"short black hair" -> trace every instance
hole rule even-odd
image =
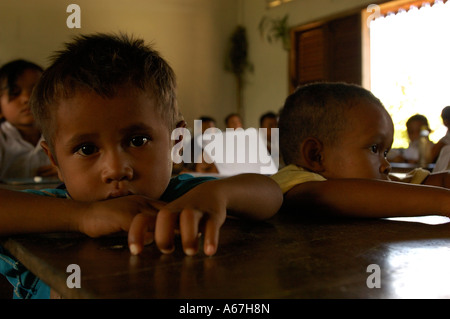
[[[235,116],[239,117],[240,118],[241,118],[239,114],[237,113],[232,113],[228,114],[225,118],[225,120],[224,120],[226,125],[228,125],[228,123],[229,119]]]
[[[0,69],[0,96],[3,91],[7,90],[8,95],[12,95],[13,90],[15,89],[18,78],[23,74],[25,70],[35,70],[43,73],[43,68],[35,63],[25,60],[21,59],[17,59],[7,63],[3,65]]]
[[[54,120],[59,100],[73,96],[79,90],[90,90],[103,97],[114,97],[119,88],[127,85],[137,89],[143,91],[156,101],[158,111],[164,120],[169,131],[173,130],[182,117],[178,109],[176,99],[176,81],[174,72],[167,62],[150,46],[146,45],[142,39],[135,39],[125,34],[98,34],[76,36],[73,41],[65,44],[65,49],[56,53],[53,57],[53,64],[45,70],[40,80],[33,91],[30,101],[31,109],[37,124],[51,149],[53,145],[57,125]]]
[[[445,106],[447,107],[444,107],[442,111],[441,116],[443,120],[450,120],[450,106]]]
[[[353,84],[341,83],[320,82],[305,85],[298,88],[287,98],[281,112],[278,124],[279,129],[280,149],[284,161],[287,165],[296,163],[300,157],[300,146],[305,139],[309,137],[314,137],[326,144],[331,145],[339,140],[340,134],[346,127],[348,123],[347,111],[358,104],[363,99],[380,106],[384,109],[382,103],[369,91],[359,86]]]
[[[420,114],[416,114],[412,116],[407,120],[406,125],[407,126],[412,122],[413,122],[417,121],[422,123],[423,126],[426,126],[426,129],[430,131],[428,119],[424,115]]]
[[[212,122],[216,123],[215,119],[209,116],[202,116],[198,119],[201,120],[203,122]]]
[[[270,111],[265,113],[260,116],[260,120],[259,121],[261,127],[263,123],[263,122],[266,118],[273,119],[277,119],[277,115],[273,112]]]

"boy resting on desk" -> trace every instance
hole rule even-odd
[[[312,214],[320,213],[358,217],[391,217],[433,215],[441,215],[450,216],[450,190],[447,189],[450,183],[449,174],[431,174],[424,170],[417,170],[408,176],[410,180],[418,185],[391,180],[390,175],[391,168],[386,156],[392,145],[394,129],[391,118],[379,100],[370,92],[358,86],[339,83],[317,83],[300,87],[287,98],[279,120],[280,150],[287,166],[271,177],[278,182],[284,194],[284,206],[291,209],[304,208],[304,212]]]
[[[194,255],[198,249],[198,234],[205,236],[203,250],[206,255],[214,255],[217,249],[219,232],[228,212],[236,216],[261,220],[273,216],[281,206],[282,194],[277,184],[268,177],[257,174],[247,174],[224,179],[200,178],[184,175],[172,178],[171,133],[176,127],[184,124],[176,102],[174,73],[168,64],[153,50],[141,41],[122,36],[97,34],[78,38],[55,57],[53,64],[44,72],[32,95],[31,104],[33,113],[45,139],[42,145],[65,185],[64,189],[42,190],[40,194],[45,196],[5,190],[0,190],[0,235],[68,231],[76,231],[94,237],[126,231],[131,254],[140,254],[145,243],[154,239],[159,249],[165,254],[174,251],[174,230],[179,227],[184,253]],[[22,297],[42,297],[36,284],[22,278],[23,274],[9,270],[18,277],[16,293]],[[44,288],[43,296],[48,296],[48,287]]]

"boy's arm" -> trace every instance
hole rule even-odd
[[[216,252],[218,244],[219,230],[226,218],[227,211],[234,216],[259,220],[266,219],[274,215],[280,207],[283,201],[281,190],[277,184],[270,178],[259,174],[242,174],[201,184],[174,201],[168,204],[158,212],[155,229],[155,240],[160,250],[166,253],[172,252],[174,248],[174,232],[178,224],[185,253],[189,255],[195,254],[198,249],[198,237],[201,232],[204,236],[204,253],[211,256]],[[135,240],[141,237],[140,230],[145,228],[146,221],[143,215],[132,226],[132,237],[129,241],[130,247],[134,246],[133,251],[138,254],[142,249],[141,240]]]
[[[446,171],[446,172],[433,173],[428,176],[423,183],[423,185],[435,186],[447,188],[450,188],[450,172]]]
[[[316,182],[307,182],[296,186],[285,194],[285,206],[288,210],[295,211],[302,209],[310,216],[319,212],[327,212],[325,214],[354,217],[369,217],[373,218],[436,215],[450,216],[450,190],[439,187],[415,185],[386,181],[351,179],[341,179]]]
[[[217,199],[222,198],[226,200],[226,207],[230,215],[242,218],[247,218],[257,220],[264,220],[273,216],[281,206],[283,199],[282,193],[277,183],[270,178],[263,175],[255,174],[242,174],[214,181],[217,192],[214,197]],[[206,192],[210,186],[205,185]]]
[[[157,203],[141,196],[131,196],[96,202],[82,202],[71,200],[44,196],[22,192],[0,189],[0,203],[2,203],[0,210],[0,236],[27,233],[37,233],[54,232],[77,231],[92,237],[100,236],[128,230],[134,216],[141,213],[157,214],[153,204]]]
[[[15,191],[0,189],[0,201],[2,204],[0,210],[0,236],[34,232],[38,233],[56,231],[69,231],[69,214],[55,214],[54,203],[58,208],[59,213],[65,209],[65,205],[62,204],[63,200]]]

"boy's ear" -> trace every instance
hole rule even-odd
[[[44,150],[46,154],[49,158],[52,166],[56,168],[58,175],[58,177],[62,182],[63,180],[59,167],[55,158],[52,153],[48,144],[46,141],[41,141],[40,145]]]
[[[308,170],[315,172],[321,172],[324,170],[322,157],[323,151],[323,143],[318,139],[313,137],[309,137],[304,140],[301,146],[301,150],[304,164]]]

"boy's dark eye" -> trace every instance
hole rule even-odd
[[[133,147],[140,147],[146,144],[149,140],[147,137],[143,136],[134,136],[136,137],[132,137],[130,141],[130,146]]]
[[[371,152],[375,154],[378,153],[379,148],[378,145],[374,145],[370,146],[370,148]]]
[[[76,153],[83,156],[88,156],[94,154],[98,150],[96,146],[87,144],[88,145],[83,145],[77,149]]]

